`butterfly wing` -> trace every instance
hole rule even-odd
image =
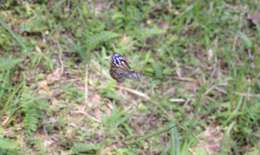
[[[113,54],[112,59],[112,65],[115,67],[121,68],[125,70],[130,70],[130,67],[126,59],[127,58],[125,58],[120,55],[116,53],[117,54]]]
[[[140,78],[140,74],[134,71],[132,71],[126,59],[120,55],[118,54],[113,54],[112,59],[110,71],[111,76],[119,82],[122,82],[126,79],[124,78],[135,79],[139,80]]]
[[[131,79],[140,80],[141,75],[139,75],[141,74],[134,71],[127,71],[129,72],[125,73],[125,77]]]
[[[118,82],[123,82],[125,79],[124,75],[123,77],[122,75],[126,72],[120,68],[113,67],[113,65],[111,65],[110,72],[111,77],[117,81]]]

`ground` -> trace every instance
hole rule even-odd
[[[159,0],[138,1],[102,0],[91,1],[47,0],[39,1],[35,0],[21,1],[21,0],[0,1],[0,121],[0,154],[115,154],[119,155],[150,154],[193,155],[216,154],[246,154],[255,155],[260,154],[260,43],[260,2],[256,0],[247,1],[201,0],[196,1],[188,0],[167,1]],[[109,72],[111,55],[116,52],[126,57],[132,69],[142,74],[141,80],[127,80],[120,84],[110,77]]]

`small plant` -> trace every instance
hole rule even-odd
[[[47,109],[48,107],[46,100],[39,98],[33,95],[33,93],[30,89],[26,88],[25,87],[21,96],[21,106],[24,117],[23,120],[24,128],[27,134],[30,135],[31,135],[37,130],[40,123],[43,115]]]

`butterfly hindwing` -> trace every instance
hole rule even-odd
[[[134,71],[132,71],[126,59],[119,54],[117,53],[116,53],[112,55],[111,65],[110,72],[110,73],[113,78],[119,82],[125,81],[123,80],[126,79],[126,78],[139,80],[140,78],[140,74]]]

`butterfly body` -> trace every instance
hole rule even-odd
[[[112,78],[116,80],[116,81],[120,83],[124,81],[126,79],[138,79],[140,78],[140,74],[132,70],[131,69],[126,59],[119,54],[117,53],[113,54],[112,56],[110,70],[110,74]]]

